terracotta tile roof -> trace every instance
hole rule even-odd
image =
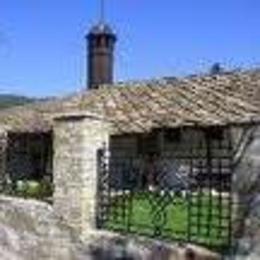
[[[8,127],[13,131],[47,131],[52,128],[53,118],[56,113],[76,111],[86,111],[95,113],[103,116],[112,121],[115,133],[143,132],[159,127],[174,127],[192,125],[199,125],[204,126],[215,125],[248,123],[252,121],[258,121],[260,113],[260,70],[255,69],[248,71],[236,71],[215,75],[205,75],[182,78],[167,78],[159,80],[116,84],[112,86],[104,86],[100,89],[82,92],[71,96],[4,110],[0,114],[0,124]]]

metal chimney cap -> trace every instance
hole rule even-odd
[[[112,29],[108,24],[101,22],[95,25],[91,28],[89,34],[87,35],[91,36],[94,35],[92,36],[101,35],[115,35]]]

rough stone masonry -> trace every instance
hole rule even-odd
[[[58,117],[54,129],[54,183],[55,187],[54,198],[54,207],[58,214],[60,214],[68,224],[76,230],[80,235],[84,237],[88,231],[95,228],[96,224],[96,208],[97,186],[97,154],[99,149],[108,144],[109,138],[109,124],[100,118],[87,114],[68,114]]]

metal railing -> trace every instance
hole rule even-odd
[[[196,153],[196,147],[192,147],[191,153],[180,154],[176,156],[151,156],[147,161],[147,157],[125,158],[127,157],[115,158],[112,154],[109,158],[105,149],[99,151],[99,192],[97,208],[98,209],[97,224],[99,228],[120,232],[126,234],[130,233],[147,236],[152,238],[195,243],[221,251],[230,249],[232,242],[232,193],[231,189],[232,179],[232,151],[231,142],[224,142],[220,140],[217,145],[218,153],[214,153],[209,139],[205,147],[205,153]]]

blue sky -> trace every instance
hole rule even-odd
[[[108,21],[113,25],[118,35],[118,42],[116,52],[116,67],[115,76],[117,80],[144,79],[166,76],[179,76],[207,71],[213,62],[219,62],[228,68],[249,68],[259,66],[260,62],[260,0],[163,0],[159,1],[145,0],[106,0],[107,4],[106,16]],[[62,95],[83,89],[85,84],[85,43],[84,36],[92,24],[98,19],[98,0],[0,0],[0,93],[12,93],[33,96],[45,96]]]

